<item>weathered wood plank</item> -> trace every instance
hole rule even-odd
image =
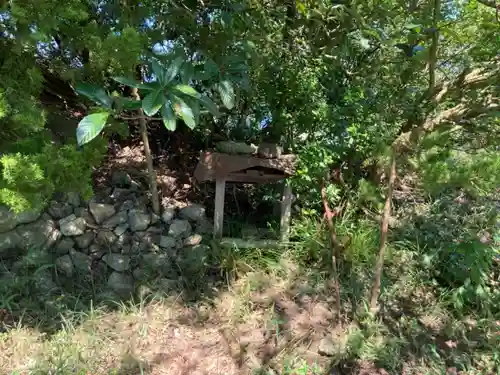
[[[215,204],[214,221],[214,238],[222,238],[223,226],[224,205],[225,189],[225,182],[226,182],[224,178],[220,178],[216,180]]]
[[[291,212],[292,200],[292,189],[288,181],[284,180],[284,186],[281,205],[281,217],[280,224],[281,240],[285,242],[289,240],[289,232]]]

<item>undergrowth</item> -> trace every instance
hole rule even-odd
[[[262,374],[324,374],[330,367],[353,373],[365,367],[382,368],[391,374],[445,374],[451,367],[465,374],[494,374],[500,370],[500,316],[498,291],[499,273],[497,259],[499,248],[499,233],[492,213],[478,211],[475,205],[484,203],[471,200],[467,209],[468,221],[461,215],[454,200],[426,203],[428,207],[405,217],[391,233],[383,280],[380,315],[372,316],[366,306],[372,278],[372,270],[378,247],[379,229],[377,223],[360,219],[348,211],[336,221],[338,235],[348,243],[340,263],[342,308],[341,317],[343,329],[335,334],[335,352],[326,362],[323,356],[319,362],[304,357],[307,341],[275,354],[274,366],[264,365],[256,369]],[[12,313],[16,318],[9,322],[4,316],[3,331],[0,335],[0,372],[10,374],[56,374],[71,374],[105,370],[109,373],[155,373],[146,353],[134,357],[127,334],[127,324],[134,327],[134,334],[145,340],[156,340],[159,321],[151,321],[161,315],[161,325],[169,324],[173,306],[195,307],[197,312],[186,324],[202,327],[215,310],[219,327],[234,327],[251,323],[275,336],[276,343],[295,333],[287,325],[294,318],[281,315],[280,300],[287,297],[296,304],[303,294],[313,301],[331,301],[331,252],[325,225],[318,217],[310,215],[294,222],[289,246],[273,249],[240,249],[220,247],[213,243],[212,250],[198,267],[185,268],[178,288],[154,293],[154,279],[146,291],[127,301],[106,303],[99,285],[76,282],[70,286],[59,285],[57,278],[47,282],[54,270],[47,258],[33,251],[14,265],[16,276],[4,265],[0,294],[0,311]],[[112,361],[100,352],[99,346],[119,345]],[[185,288],[198,288],[197,299],[189,297],[195,295]],[[480,237],[488,233],[488,242]]]

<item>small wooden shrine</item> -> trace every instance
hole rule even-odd
[[[231,154],[216,152],[202,152],[200,156],[199,162],[194,173],[196,180],[200,182],[207,181],[216,181],[216,187],[214,225],[214,237],[219,239],[222,237],[225,187],[226,182],[257,183],[274,183],[283,180],[285,181],[282,197],[281,206],[281,218],[280,222],[281,240],[287,240],[291,213],[292,193],[290,185],[286,183],[286,179],[295,173],[295,156],[291,154],[285,155],[272,155],[274,158],[265,158],[261,157],[257,154]]]

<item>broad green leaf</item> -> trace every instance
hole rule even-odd
[[[123,109],[128,110],[136,110],[141,108],[142,104],[140,100],[130,99],[132,98],[119,97],[118,99],[119,103]]]
[[[182,85],[177,85],[172,88],[173,90],[178,92],[179,93],[187,95],[195,98],[199,98],[201,96],[200,95],[195,89],[188,85]]]
[[[405,28],[411,30],[409,29],[414,29],[419,28],[423,25],[420,24],[409,23],[404,26]]]
[[[194,80],[199,81],[207,80],[207,73],[206,73],[204,65],[198,65],[194,67],[194,71],[193,78]]]
[[[233,86],[231,82],[227,80],[226,80],[219,82],[216,86],[216,87],[221,97],[221,99],[223,103],[228,109],[232,109],[234,107],[235,103],[235,95]]]
[[[195,69],[192,63],[191,62],[187,62],[182,65],[180,72],[182,84],[188,84],[193,78],[195,74]]]
[[[218,75],[219,73],[219,69],[217,65],[213,60],[209,59],[205,62],[204,67],[205,80],[206,79],[210,79]]]
[[[183,63],[184,59],[183,57],[179,56],[172,61],[166,70],[164,74],[164,83],[165,85],[169,83],[176,77],[179,72],[180,68]]]
[[[232,13],[227,11],[223,11],[221,15],[221,24],[226,27],[230,27],[232,23]]]
[[[93,101],[97,104],[102,106],[108,109],[110,109],[112,105],[112,100],[109,96],[104,89],[96,85],[88,83],[78,83],[75,87],[76,92],[87,97]]]
[[[199,100],[192,98],[186,98],[185,103],[190,107],[193,114],[193,119],[194,117],[195,124],[198,124],[200,120],[200,104]]]
[[[193,110],[185,101],[180,98],[176,96],[177,97],[173,97],[174,101],[174,107],[176,114],[180,116],[189,128],[192,129],[196,126]]]
[[[144,111],[147,116],[152,116],[156,114],[160,109],[162,105],[167,101],[164,95],[162,90],[157,90],[146,95],[142,101],[142,107]]]
[[[109,116],[109,112],[102,112],[89,115],[85,117],[79,122],[76,133],[77,143],[80,147],[81,146],[89,142],[97,136],[101,132],[104,127]]]
[[[169,82],[165,82],[165,79],[166,69],[158,60],[154,59],[152,61],[152,68],[155,75],[159,83],[163,86],[164,86]]]
[[[205,107],[206,107],[211,114],[215,116],[219,116],[219,110],[216,104],[208,97],[204,95],[201,95],[199,98],[200,103]]]
[[[144,84],[139,82],[134,79],[129,78],[125,77],[113,77],[113,81],[114,80],[119,83],[123,84],[130,87],[151,91],[156,89],[157,88],[155,85],[151,84]]]
[[[162,106],[161,111],[161,113],[164,124],[167,129],[171,131],[175,131],[176,127],[176,117],[170,105],[170,103],[166,103]]]
[[[226,67],[225,72],[230,73],[243,73],[247,72],[248,68],[247,68],[246,64],[242,63],[237,63],[239,64],[233,64],[229,66]]]

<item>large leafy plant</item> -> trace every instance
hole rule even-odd
[[[199,74],[195,76],[196,71],[192,63],[181,56],[176,56],[167,63],[161,61],[155,58],[151,60],[149,74],[145,83],[126,77],[114,77],[115,81],[131,88],[133,98],[109,95],[104,88],[86,83],[81,84],[76,87],[77,92],[86,96],[100,106],[100,111],[88,115],[81,120],[77,128],[76,136],[78,145],[82,146],[98,136],[103,130],[110,116],[116,119],[124,119],[120,114],[125,110],[132,110],[136,112],[136,116],[126,118],[139,120],[141,137],[144,143],[144,150],[148,171],[153,212],[159,215],[160,209],[155,171],[153,165],[147,133],[147,122],[159,113],[166,128],[171,131],[176,130],[177,118],[181,118],[186,125],[192,129],[198,124],[203,107],[214,116],[218,116],[218,107],[208,96],[198,91],[193,87],[195,82],[201,82],[208,74]],[[230,109],[234,104],[234,92],[231,81],[224,81],[224,87],[222,101]]]
[[[150,82],[143,83],[129,77],[113,77],[116,82],[137,90],[143,95],[142,101],[126,97],[114,97],[108,94],[104,88],[88,83],[82,83],[76,86],[76,91],[94,101],[101,110],[95,113],[89,114],[80,121],[76,133],[78,145],[83,145],[89,142],[102,132],[110,116],[120,119],[123,110],[138,110],[142,113],[137,118],[145,116],[151,118],[159,114],[166,128],[171,131],[175,131],[178,117],[192,130],[199,122],[200,115],[207,111],[216,117],[219,113],[217,105],[206,95],[198,91],[194,87],[195,78],[213,77],[206,73],[193,76],[193,66],[182,57],[176,57],[167,64],[156,59],[152,60],[150,64],[151,72]],[[224,86],[227,90],[220,90],[223,103],[230,109],[234,104],[234,92],[231,81],[226,79],[219,84]]]

